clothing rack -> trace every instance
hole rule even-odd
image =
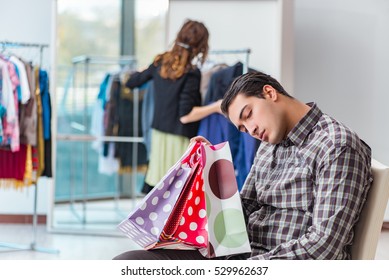
[[[125,136],[105,136],[97,137],[87,134],[57,134],[56,137],[57,140],[73,142],[83,142],[83,152],[82,156],[83,160],[83,186],[82,211],[81,216],[74,207],[75,201],[74,197],[75,189],[74,185],[71,181],[70,188],[70,208],[73,214],[83,225],[87,224],[86,214],[87,200],[86,196],[88,192],[88,184],[87,167],[88,157],[87,144],[96,141],[120,142],[133,143],[132,150],[132,170],[137,170],[138,144],[143,142],[143,137],[138,137],[135,133],[133,137]],[[79,67],[82,67],[84,76],[83,85],[84,94],[83,95],[83,107],[87,109],[87,95],[90,84],[90,82],[88,78],[90,70],[90,65],[117,65],[123,68],[128,67],[135,70],[137,61],[134,56],[123,56],[117,57],[83,55],[72,58],[73,70],[73,88],[76,89],[76,81],[75,77]],[[139,91],[134,89],[134,119],[133,126],[136,133],[138,130],[139,98]],[[82,124],[74,124],[78,127],[82,128],[83,131],[88,131],[87,122],[87,113],[84,109]],[[120,210],[118,206],[119,196],[119,189],[117,189],[116,194],[114,198],[115,202],[115,209],[121,216],[125,216],[127,213],[120,213]],[[132,189],[131,193],[134,197],[137,177],[132,175]],[[135,200],[133,199],[134,207],[135,205]]]
[[[245,55],[243,63],[243,74],[247,73],[248,71],[249,60],[249,56],[251,52],[251,49],[249,48],[244,48],[242,49],[233,49],[229,50],[227,49],[223,49],[217,50],[217,49],[209,51],[209,54],[214,54],[218,55],[223,54],[243,54]]]
[[[136,60],[134,56],[106,57],[108,56],[96,56],[82,55],[80,56],[75,57],[71,60],[74,66],[81,63],[92,64],[108,64],[112,65],[114,63],[120,65],[129,65],[135,68]]]
[[[37,182],[33,183],[34,188],[33,219],[32,223],[33,229],[33,237],[31,243],[27,245],[21,244],[12,243],[4,242],[0,242],[0,247],[10,248],[14,249],[23,250],[29,250],[47,253],[58,254],[60,250],[40,247],[36,245],[37,229],[38,220],[37,207],[38,191],[37,186]],[[44,48],[48,48],[50,46],[47,44],[25,43],[19,42],[4,41],[0,41],[0,44],[2,48],[2,52],[8,48],[38,48],[40,57],[39,59],[40,65],[42,65],[43,53]]]
[[[1,41],[0,44],[2,47],[2,53],[5,49],[10,48],[38,48],[39,50],[39,57],[40,57],[39,61],[39,65],[42,65],[43,53],[43,51],[44,49],[49,47],[49,45],[47,44],[28,43],[17,42],[5,41]]]

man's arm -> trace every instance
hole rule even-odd
[[[338,259],[344,246],[350,244],[353,235],[350,233],[358,217],[366,198],[367,192],[370,186],[371,180],[371,171],[365,156],[350,147],[344,146],[335,149],[328,154],[321,162],[316,175],[316,182],[314,194],[314,201],[312,217],[312,224],[304,235],[299,238],[281,244],[272,250],[265,254],[254,256],[251,259]]]

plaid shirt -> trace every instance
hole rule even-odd
[[[314,104],[309,104],[311,109],[290,132],[286,140],[276,145],[262,142],[258,150],[252,167],[241,192],[242,202],[252,249],[251,259],[350,259],[350,246],[353,241],[353,227],[357,221],[372,181],[371,166],[371,149],[348,128],[325,114]]]

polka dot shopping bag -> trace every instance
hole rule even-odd
[[[212,146],[207,146],[202,143],[193,144],[180,160],[145,198],[138,209],[118,226],[129,237],[145,249],[161,248],[172,249],[183,249],[194,248],[199,250],[204,256],[209,258],[250,252],[250,247],[231,156],[230,148],[228,142]]]
[[[217,145],[211,146],[205,145],[201,146],[204,163],[203,174],[203,185],[206,201],[206,209],[208,236],[208,243],[206,248],[201,248],[200,251],[204,256],[210,258],[251,252],[251,249],[246,228],[241,202],[234,170],[230,148],[228,142],[224,142]]]
[[[181,196],[178,200],[176,205],[169,220],[166,224],[161,236],[161,241],[167,241],[174,242],[182,248],[206,248],[208,244],[208,239],[207,222],[205,197],[203,185],[202,174],[203,166],[201,160],[198,160],[192,168],[193,173],[189,180],[188,185],[183,191]]]
[[[193,173],[192,168],[186,162],[195,155],[201,143],[196,143],[191,145],[181,158],[167,173],[147,195],[136,209],[124,220],[117,227],[131,239],[143,248],[148,249],[154,248],[159,242],[160,236],[183,190],[187,185],[188,180]]]

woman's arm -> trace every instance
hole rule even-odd
[[[181,117],[180,119],[181,123],[185,124],[188,123],[198,121],[214,113],[222,113],[220,106],[222,101],[221,99],[217,101],[208,105],[202,106],[197,106],[193,107],[191,111],[186,115]]]
[[[126,87],[130,88],[132,89],[136,87],[140,87],[142,85],[146,82],[153,78],[153,74],[156,70],[156,66],[154,64],[150,64],[148,68],[142,71],[138,72],[131,73],[128,78],[125,82]]]

